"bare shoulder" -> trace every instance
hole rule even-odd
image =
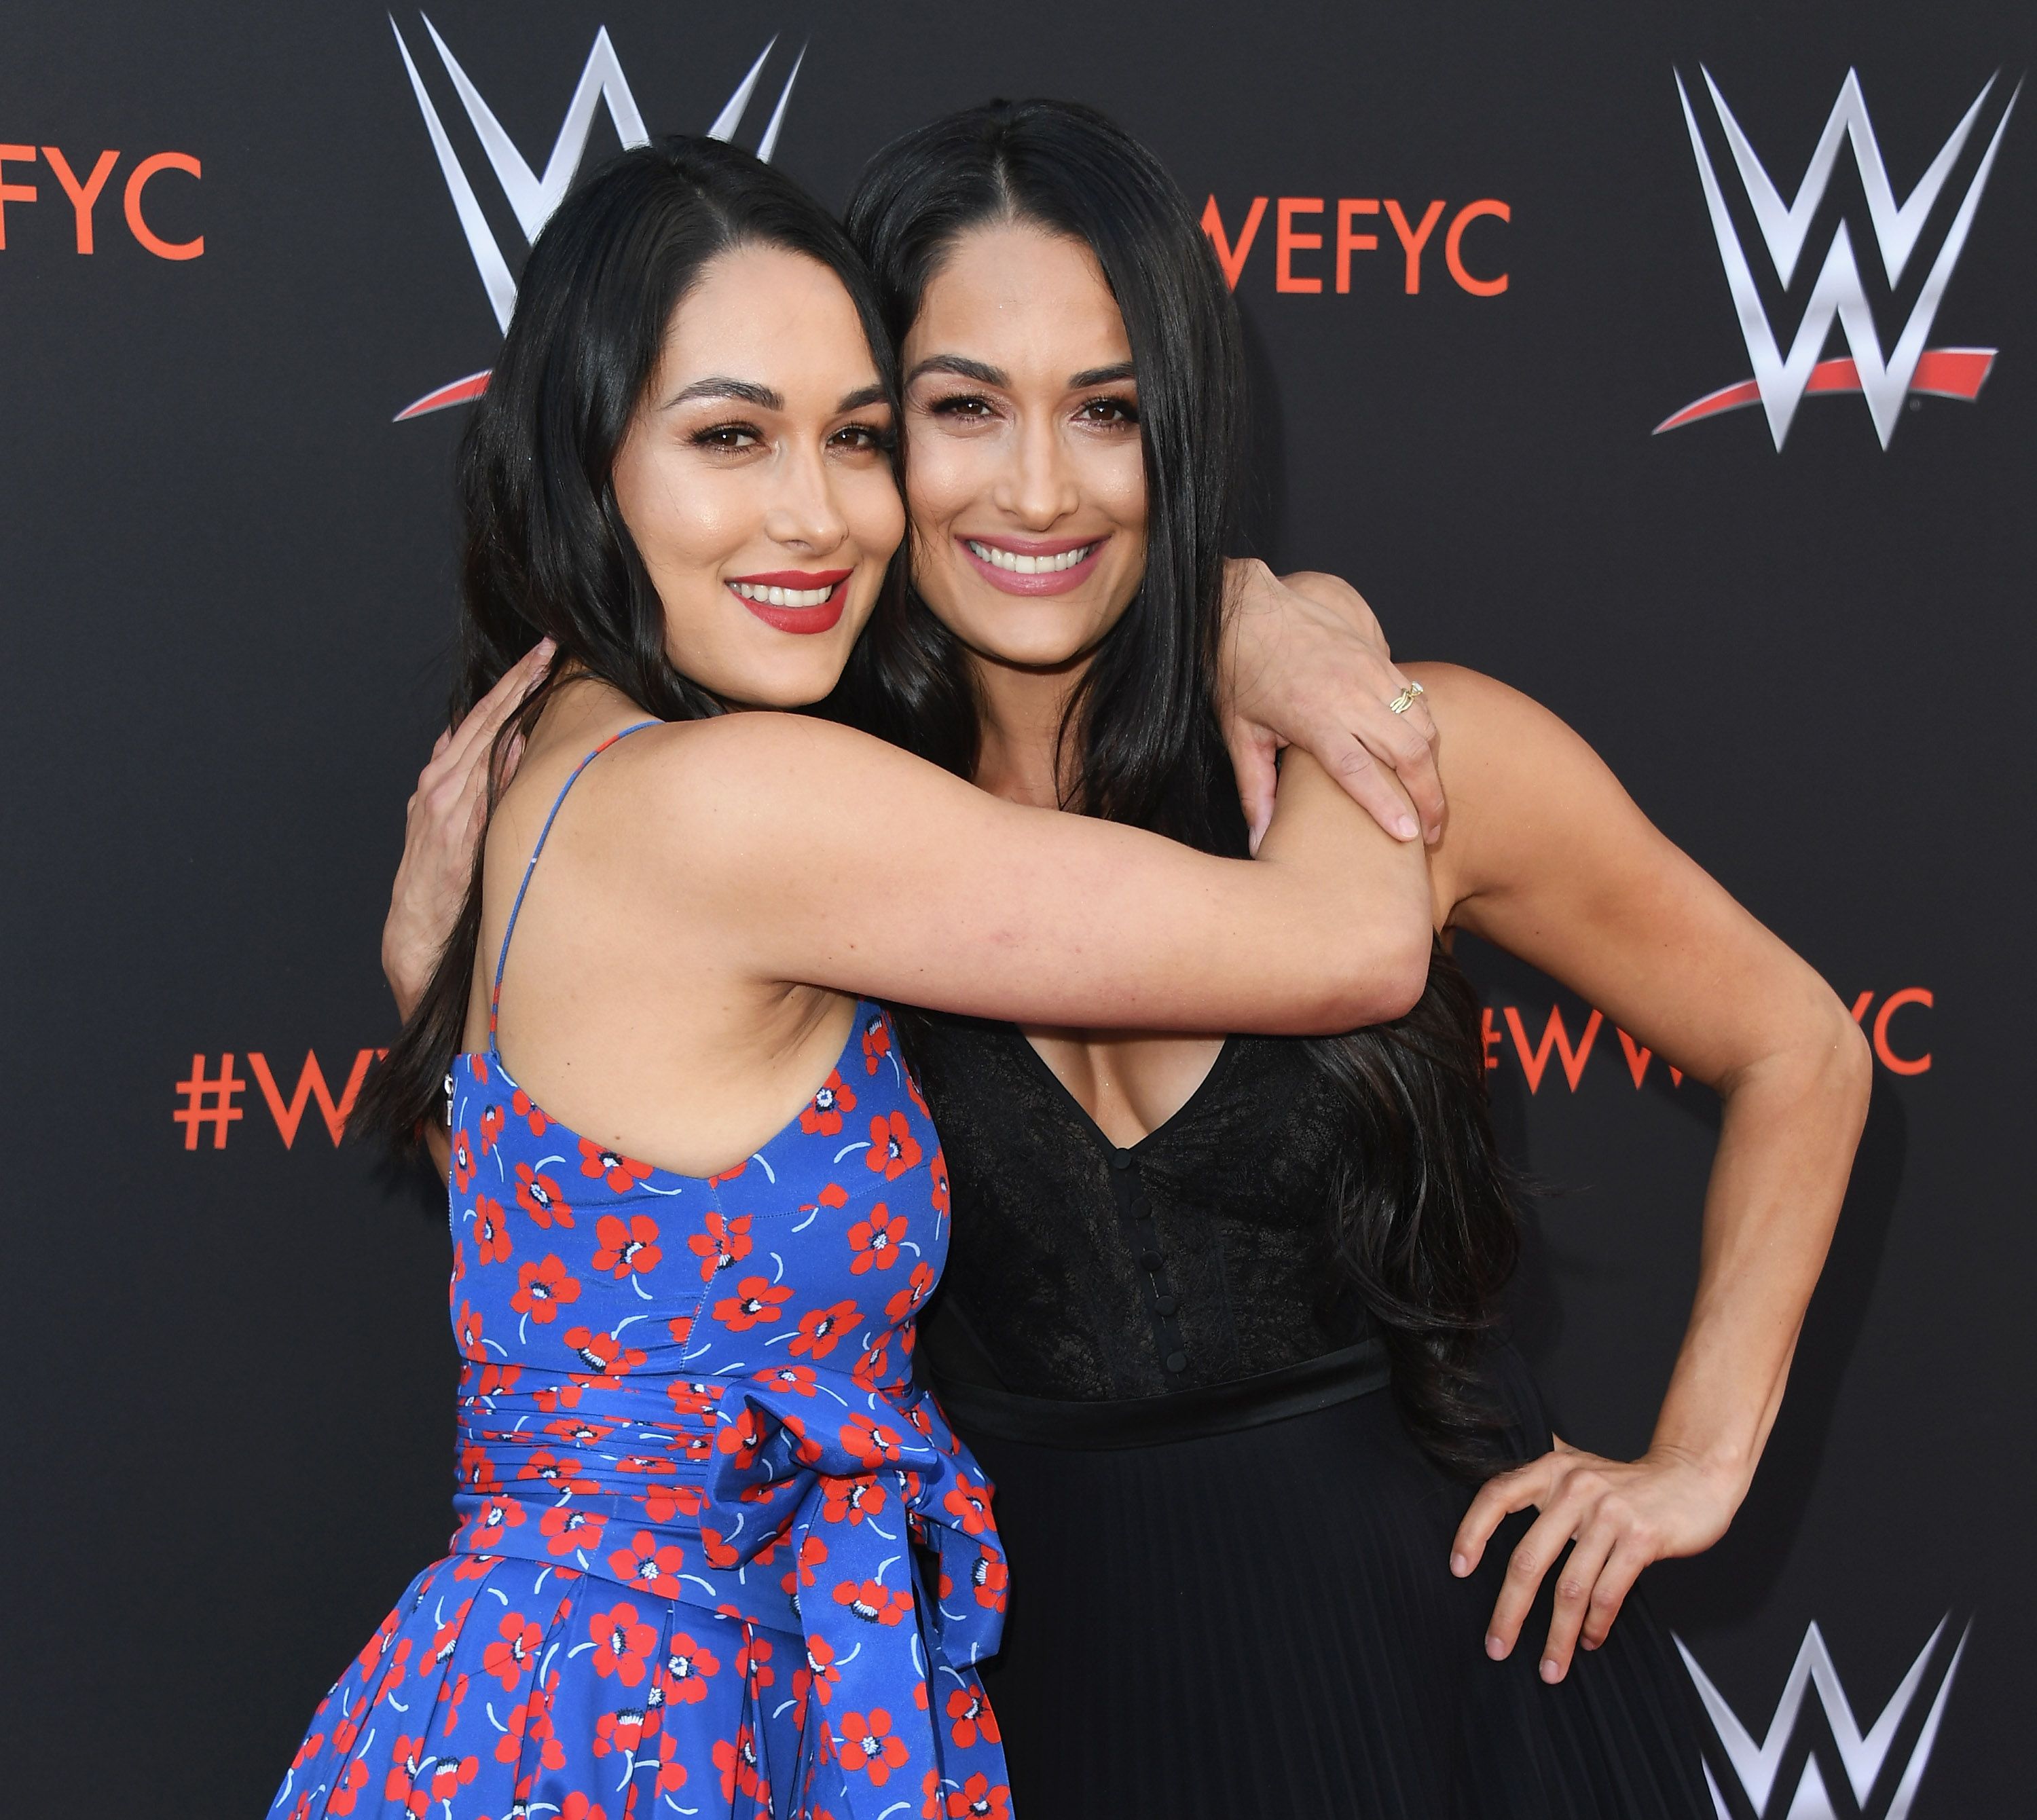
[[[1577,742],[1577,736],[1557,716],[1529,696],[1498,679],[1462,666],[1446,663],[1419,662],[1402,666],[1404,672],[1420,684],[1446,748],[1457,759],[1481,762],[1491,753],[1521,750],[1521,742],[1565,743]]]

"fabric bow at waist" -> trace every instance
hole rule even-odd
[[[857,1815],[864,1797],[881,1792],[880,1778],[856,1773],[881,1762],[942,1763],[942,1687],[922,1686],[945,1670],[952,1687],[966,1685],[957,1672],[995,1652],[1001,1633],[1007,1573],[990,1510],[990,1489],[924,1391],[874,1391],[846,1373],[803,1369],[798,1385],[721,1380],[713,1412],[712,1458],[624,1490],[610,1457],[587,1459],[584,1477],[546,1469],[550,1484],[517,1478],[455,1497],[462,1522],[452,1552],[543,1561],[803,1638],[810,1673],[807,1733],[842,1760]],[[926,1587],[913,1554],[916,1542],[932,1552],[937,1584]]]

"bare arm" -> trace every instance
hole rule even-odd
[[[1537,1505],[1542,1515],[1517,1549],[1491,1631],[1495,1654],[1510,1650],[1540,1580],[1568,1542],[1577,1543],[1560,1578],[1544,1677],[1560,1679],[1580,1633],[1587,1648],[1602,1642],[1633,1580],[1650,1560],[1699,1552],[1718,1539],[1744,1497],[1779,1405],[1797,1335],[1837,1218],[1865,1108],[1869,1069],[1865,1046],[1846,1009],[1813,971],[1650,825],[1588,746],[1551,714],[1492,680],[1449,666],[1417,666],[1441,728],[1453,804],[1450,827],[1436,857],[1446,918],[1549,972],[1668,1060],[1718,1089],[1724,1107],[1721,1134],[1705,1203],[1700,1277],[1691,1316],[1648,1454],[1638,1463],[1611,1462],[1565,1448],[1483,1488],[1459,1532],[1453,1564],[1468,1573],[1506,1512]]]
[[[1298,755],[1285,768],[1275,821],[1257,863],[1215,858],[1131,827],[1006,802],[877,740],[816,719],[747,713],[645,736],[628,815],[644,817],[645,889],[686,919],[687,940],[714,944],[713,961],[741,977],[813,984],[964,1013],[1024,1021],[1164,1029],[1328,1032],[1400,1014],[1419,996],[1427,966],[1428,887],[1422,848],[1398,844],[1343,797],[1320,768]]]

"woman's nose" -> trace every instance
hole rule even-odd
[[[1025,423],[1011,446],[1011,459],[1000,475],[992,497],[997,508],[1030,528],[1045,530],[1078,508],[1080,496],[1072,468],[1060,438],[1051,425]]]
[[[823,455],[817,450],[793,456],[782,468],[784,484],[766,515],[765,531],[774,541],[824,553],[837,547],[847,535],[847,518],[836,495],[833,476]]]

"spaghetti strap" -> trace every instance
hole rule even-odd
[[[656,719],[646,719],[625,727],[602,741],[579,762],[563,784],[546,819],[524,870],[503,935],[492,984],[488,1027],[491,1048],[496,1029],[500,994],[510,942],[531,877],[565,797],[585,769],[601,754],[624,738],[647,727],[664,724]]]

